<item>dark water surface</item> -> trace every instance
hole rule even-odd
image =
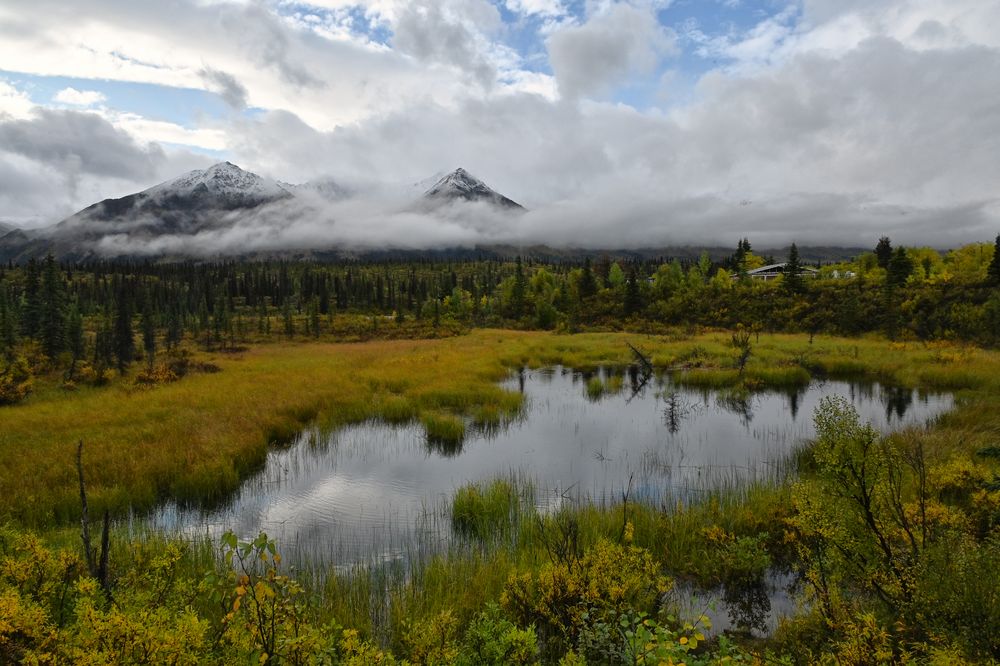
[[[616,500],[632,478],[632,499],[656,502],[689,498],[721,484],[736,484],[752,478],[773,478],[781,473],[793,448],[813,436],[812,413],[823,396],[847,396],[863,418],[884,430],[922,423],[951,408],[952,396],[838,381],[820,381],[791,392],[761,392],[744,399],[722,393],[675,386],[669,379],[655,379],[633,392],[634,377],[624,376],[622,390],[595,401],[587,398],[587,375],[562,368],[517,373],[503,385],[526,396],[523,418],[493,433],[470,431],[462,446],[449,450],[429,445],[421,425],[395,426],[373,421],[328,432],[306,429],[289,448],[270,452],[264,469],[249,479],[223,507],[208,512],[167,504],[147,520],[145,525],[189,535],[206,534],[216,537],[230,528],[244,539],[265,530],[289,557],[335,565],[404,558],[416,548],[422,552],[446,547],[451,540],[449,509],[454,490],[463,484],[512,475],[534,484],[534,498],[540,509],[551,509],[567,499]]]

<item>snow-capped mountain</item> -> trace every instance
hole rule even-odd
[[[85,258],[91,256],[147,256],[178,252],[183,257],[187,247],[203,248],[201,238],[217,238],[228,235],[254,234],[258,244],[295,222],[311,220],[322,226],[338,224],[338,216],[355,215],[359,209],[370,215],[381,208],[387,216],[398,214],[400,201],[409,201],[406,211],[450,217],[451,223],[467,214],[464,203],[488,204],[500,210],[519,212],[524,207],[495,191],[462,168],[435,177],[432,184],[423,180],[399,191],[392,186],[353,190],[327,177],[294,186],[254,174],[226,161],[202,170],[196,170],[137,193],[98,202],[50,227],[29,230],[13,229],[0,232],[0,261],[19,261],[53,252],[58,258]],[[243,248],[238,242],[221,251],[230,252]],[[468,218],[480,219],[479,211],[469,211]],[[331,249],[320,240],[314,250]]]
[[[196,170],[138,193],[115,199],[107,199],[86,208],[60,223],[59,227],[78,227],[94,221],[107,222],[133,223],[161,228],[164,232],[198,226],[196,218],[209,214],[257,207],[263,204],[291,197],[290,193],[276,182],[243,170],[227,161],[203,170]]]
[[[463,168],[458,168],[442,177],[429,189],[423,194],[423,202],[433,207],[457,201],[486,202],[502,208],[514,210],[523,210],[523,206],[490,188],[481,180],[473,176]]]
[[[290,193],[278,183],[242,169],[228,161],[216,164],[206,170],[195,170],[173,180],[156,186],[142,193],[152,197],[182,197],[191,199],[211,197],[217,201],[253,205],[285,197]]]

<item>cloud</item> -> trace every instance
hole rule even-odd
[[[856,244],[890,231],[899,242],[948,244],[993,237],[1000,223],[995,183],[1000,182],[1000,33],[1000,5],[976,0],[804,0],[749,27],[685,32],[686,57],[673,59],[678,39],[657,20],[663,0],[596,0],[580,3],[509,0],[505,6],[520,15],[505,27],[488,1],[314,0],[306,4],[178,0],[172,5],[111,0],[80,0],[72,8],[55,0],[37,0],[39,22],[9,3],[0,5],[0,60],[14,70],[207,89],[227,97],[235,110],[249,103],[264,110],[178,125],[102,108],[95,134],[82,119],[51,121],[57,139],[47,138],[27,96],[0,80],[0,161],[11,181],[4,200],[22,211],[41,205],[62,179],[76,184],[73,196],[51,196],[61,207],[93,190],[96,199],[177,175],[182,159],[173,151],[146,142],[185,143],[216,151],[249,169],[294,183],[329,174],[363,195],[351,204],[262,212],[215,236],[238,247],[240,232],[264,245],[270,232],[283,242],[388,243],[402,237],[414,243],[475,242],[497,239],[600,245],[678,243],[741,237]],[[532,210],[514,221],[474,209],[470,221],[398,213],[399,193],[377,185],[409,182],[462,165]],[[660,86],[669,81],[668,107],[622,103]],[[547,40],[516,51],[507,46],[542,25]],[[94,152],[105,144],[135,169],[117,168]],[[576,11],[583,5],[583,14],[547,15],[563,7]]]
[[[210,89],[219,94],[226,103],[234,110],[243,110],[247,107],[248,91],[234,76],[225,72],[207,67],[201,70],[200,75]]]
[[[625,3],[619,3],[597,13],[582,25],[564,27],[552,33],[546,41],[550,61],[562,95],[570,99],[585,96],[604,95],[634,74],[651,74],[664,54],[675,51],[674,37],[660,25],[652,8],[641,8]]]
[[[460,3],[441,2],[437,0],[410,2],[399,13],[394,23],[393,46],[423,62],[446,64],[468,73],[484,87],[489,89],[496,80],[496,67],[486,58],[484,40],[480,30],[496,29],[501,23],[499,14],[494,6],[482,0],[465,0]]]
[[[64,110],[53,110],[38,108],[30,119],[12,121],[0,124],[0,149],[42,162],[64,166],[69,170],[105,176],[122,177],[136,176],[142,178],[156,173],[158,164],[164,160],[163,150],[158,145],[140,146],[131,137],[117,129],[96,114]]]
[[[505,0],[505,5],[509,11],[529,16],[533,15],[537,15],[549,17],[556,17],[566,15],[566,9],[561,0]]]
[[[0,117],[7,116],[17,118],[22,118],[27,117],[35,106],[28,95],[4,80],[0,78]]]
[[[119,196],[135,191],[137,187],[205,162],[206,158],[181,151],[168,152],[158,144],[140,144],[127,132],[116,127],[96,113],[71,110],[57,110],[35,107],[25,119],[0,118],[0,201],[5,217],[24,221],[36,226],[60,219],[83,205],[111,196]]]
[[[94,106],[103,103],[106,99],[105,95],[97,91],[87,90],[82,91],[71,87],[67,87],[57,92],[53,97],[53,101],[64,104],[76,106],[87,107]]]

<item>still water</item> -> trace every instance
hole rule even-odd
[[[588,375],[560,367],[516,373],[504,383],[505,388],[525,394],[525,408],[521,419],[492,433],[470,431],[462,445],[448,450],[429,444],[420,424],[399,426],[371,421],[328,432],[307,428],[289,448],[271,451],[264,467],[222,506],[208,511],[168,504],[147,520],[146,525],[190,535],[207,534],[215,537],[230,529],[243,539],[264,531],[276,539],[286,556],[334,565],[398,559],[417,548],[422,552],[446,547],[452,538],[448,511],[454,490],[466,483],[513,476],[533,483],[535,502],[544,511],[567,501],[615,501],[629,485],[632,499],[658,502],[688,499],[717,485],[780,476],[793,449],[813,435],[812,412],[824,396],[840,395],[849,398],[863,419],[884,430],[923,423],[952,407],[952,396],[858,383],[819,381],[792,392],[760,392],[742,400],[719,392],[680,387],[664,377],[640,385],[634,375],[622,377],[622,391],[593,400],[586,391]]]

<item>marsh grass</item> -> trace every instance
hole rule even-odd
[[[484,542],[500,539],[516,528],[521,518],[523,505],[531,505],[531,497],[524,497],[525,492],[510,479],[496,479],[490,482],[468,484],[459,488],[452,497],[451,522],[453,530],[460,535],[477,539]]]
[[[455,451],[460,450],[466,435],[465,419],[451,414],[435,412],[424,413],[421,419],[429,446],[444,451]]]
[[[567,336],[548,333],[478,330],[464,336],[435,340],[379,340],[361,344],[281,343],[257,346],[239,355],[191,352],[194,362],[218,365],[220,373],[188,375],[179,381],[138,392],[127,391],[128,377],[104,387],[83,387],[72,393],[53,389],[59,378],[40,378],[37,392],[20,405],[0,408],[0,447],[5,463],[0,468],[0,489],[6,498],[0,517],[19,525],[45,527],[73,523],[80,509],[72,458],[77,440],[85,441],[85,463],[93,513],[107,508],[117,514],[147,510],[166,499],[192,503],[211,502],[232,493],[244,478],[262,465],[270,446],[282,444],[312,422],[329,429],[374,418],[400,423],[420,420],[451,446],[459,441],[459,420],[486,431],[514,420],[522,407],[522,396],[496,385],[514,368],[559,365],[581,369],[611,368],[613,379],[633,361],[626,340],[647,349],[661,371],[684,366],[672,375],[677,382],[706,387],[731,386],[735,380],[728,334],[721,332],[688,337],[604,333]],[[764,335],[756,342],[745,375],[759,387],[799,385],[810,375],[875,379],[910,387],[958,389],[960,414],[974,401],[979,415],[1000,413],[995,397],[1000,387],[1000,354],[960,345],[896,343],[875,339],[849,340],[820,336]],[[616,389],[613,380],[602,380],[602,392]]]

